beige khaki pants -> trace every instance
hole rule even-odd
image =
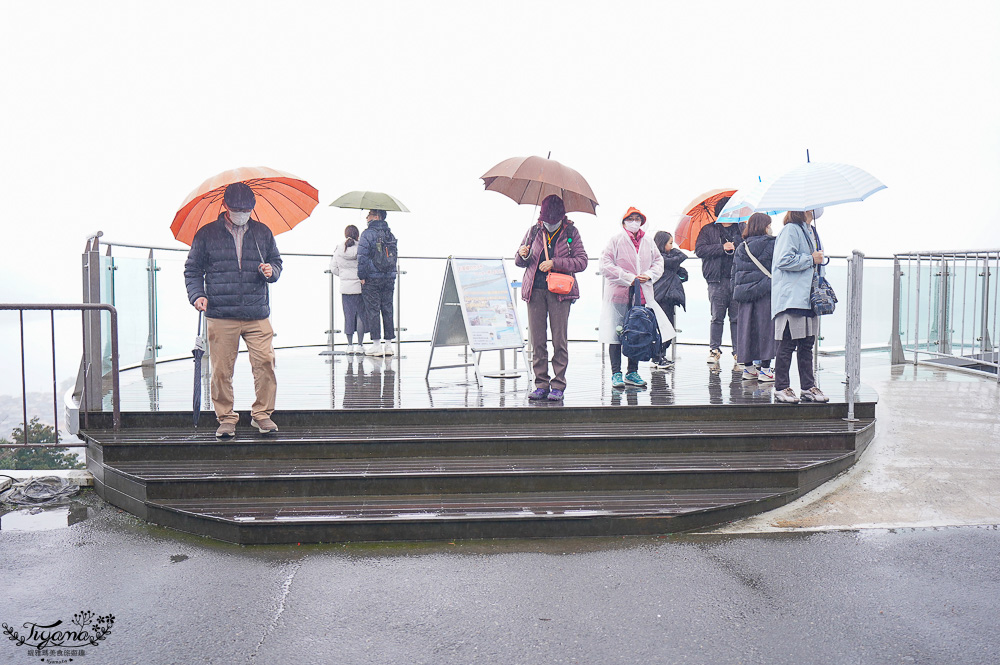
[[[275,356],[272,343],[273,331],[268,319],[250,321],[208,318],[207,329],[212,371],[211,384],[211,395],[218,422],[236,424],[240,417],[233,411],[234,399],[232,382],[240,337],[246,342],[254,380],[256,399],[251,408],[251,415],[254,420],[270,417],[275,408],[276,391]]]

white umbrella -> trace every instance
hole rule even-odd
[[[805,211],[843,203],[861,201],[886,186],[868,172],[852,165],[826,162],[815,163],[807,162],[774,178],[768,178],[735,195],[730,203],[736,209],[739,202],[754,210],[766,212],[777,211]],[[737,196],[742,198],[736,203]]]

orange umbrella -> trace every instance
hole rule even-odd
[[[486,190],[500,192],[520,204],[538,205],[547,196],[555,194],[562,198],[566,212],[576,211],[595,214],[598,203],[590,186],[578,172],[556,161],[536,156],[510,158],[496,165],[480,178],[484,181]]]
[[[251,218],[266,224],[275,235],[289,230],[309,216],[318,203],[318,190],[305,181],[291,174],[265,167],[245,167],[226,171],[210,178],[188,195],[170,226],[176,239],[190,246],[197,231],[203,226],[216,220],[222,209],[224,190],[230,183],[243,182],[252,189],[256,197],[256,204]]]
[[[714,212],[715,205],[721,199],[733,196],[737,190],[733,189],[713,189],[698,196],[684,208],[683,216],[676,229],[674,239],[676,247],[690,251],[694,251],[697,238],[702,228],[707,225],[715,222],[716,218]]]

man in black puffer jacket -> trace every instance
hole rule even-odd
[[[276,433],[277,427],[271,419],[275,407],[276,381],[274,369],[273,332],[269,320],[268,284],[277,281],[282,269],[282,261],[270,229],[265,225],[249,218],[256,202],[255,195],[249,186],[242,182],[229,185],[224,192],[223,210],[217,220],[199,229],[193,240],[184,271],[189,300],[196,309],[206,313],[208,338],[212,362],[211,397],[220,426],[215,434],[219,438],[233,438],[239,417],[233,410],[232,380],[240,336],[246,343],[253,372],[256,396],[251,412],[253,424],[262,433]]]
[[[372,208],[367,217],[368,226],[360,235],[357,256],[357,273],[362,285],[362,296],[366,314],[366,320],[372,343],[365,351],[366,355],[375,356],[385,356],[394,354],[391,343],[395,336],[393,297],[397,272],[394,261],[397,250],[395,237],[392,233],[386,221],[386,211]],[[378,253],[392,265],[379,267],[376,263]],[[387,248],[394,258],[390,262],[387,256]]]
[[[724,321],[728,312],[730,324],[731,342],[735,351],[737,335],[737,303],[733,300],[732,275],[733,256],[737,247],[743,242],[742,234],[745,224],[727,224],[711,223],[701,229],[696,242],[695,253],[702,261],[702,269],[708,288],[711,310],[709,364],[717,364],[721,355],[721,346]],[[714,211],[716,219],[730,198],[722,198],[716,205]]]

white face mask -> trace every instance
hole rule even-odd
[[[625,220],[624,225],[625,229],[634,234],[640,229],[642,225],[642,221]]]
[[[562,222],[561,221],[552,224],[545,222],[541,222],[546,230],[551,233],[556,231],[560,227]]]
[[[246,225],[250,217],[251,212],[235,212],[230,210],[228,213],[229,219],[231,223],[237,226],[241,226]]]

